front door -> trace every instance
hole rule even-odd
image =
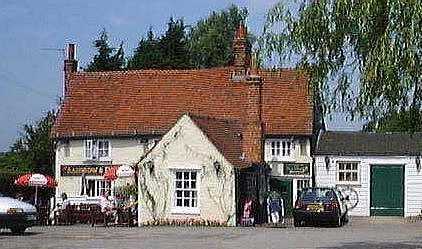
[[[404,166],[400,165],[371,165],[371,190],[370,194],[371,198],[370,205],[371,203],[370,212],[370,216],[404,216]]]
[[[292,205],[293,189],[293,184],[291,179],[285,179],[281,180],[277,179],[270,179],[270,189],[279,193],[283,199],[285,211],[285,216],[290,216],[292,213],[293,203]]]

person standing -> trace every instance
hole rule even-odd
[[[269,210],[271,217],[271,222],[274,223],[279,223],[280,219],[280,211],[282,211],[282,202],[280,198],[273,198],[269,197],[268,200],[268,204]]]

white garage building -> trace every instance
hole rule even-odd
[[[326,186],[337,187],[350,194],[351,201],[350,205],[355,207],[349,211],[349,215],[362,216],[414,216],[422,213],[422,174],[421,169],[422,133],[411,134],[397,133],[382,134],[378,133],[348,132],[336,132],[328,131],[320,135],[315,153],[315,186]]]

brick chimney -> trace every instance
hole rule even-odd
[[[248,75],[245,80],[245,84],[247,84],[247,94],[246,113],[245,120],[243,126],[243,138],[242,142],[243,152],[245,155],[247,161],[253,164],[259,164],[263,162],[263,142],[262,107],[262,80],[260,76],[254,75]]]
[[[234,61],[233,63],[234,71],[233,69],[231,80],[239,84],[245,84],[247,87],[245,98],[247,99],[245,107],[246,111],[243,123],[243,129],[242,150],[245,156],[245,160],[249,163],[257,165],[263,163],[263,130],[261,113],[262,105],[262,80],[258,73],[258,68],[256,68],[256,63],[252,63],[251,54],[251,49],[247,41],[247,29],[242,22],[239,26],[235,33],[233,44]]]
[[[67,56],[65,60],[64,61],[64,76],[63,93],[63,97],[67,96],[68,94],[69,85],[70,77],[71,73],[77,72],[78,63],[76,59],[75,60],[76,49],[75,44],[68,44],[67,51]]]
[[[250,67],[251,57],[251,50],[249,45],[247,41],[247,29],[243,23],[241,23],[235,33],[235,36],[233,42],[233,48],[234,58],[233,65],[235,69],[234,70],[234,77],[243,76],[245,76],[249,67]]]

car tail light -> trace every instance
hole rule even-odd
[[[335,210],[339,208],[339,204],[335,202],[327,204],[324,205],[324,210],[327,211],[331,211]]]

